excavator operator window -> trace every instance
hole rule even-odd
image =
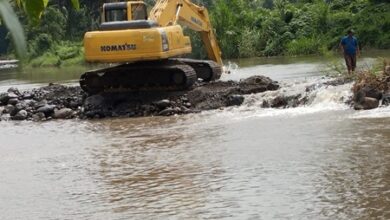
[[[132,20],[147,20],[147,15],[146,8],[144,4],[132,4]]]
[[[105,11],[105,20],[106,22],[119,21],[127,21],[127,9],[110,9]]]

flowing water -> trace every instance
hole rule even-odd
[[[237,80],[256,74],[263,74],[281,82],[283,88],[279,91],[247,96],[244,104],[238,107],[180,116],[127,119],[110,119],[85,121],[75,120],[42,122],[0,122],[0,219],[390,219],[390,107],[361,112],[352,111],[344,102],[350,95],[350,85],[320,87],[309,93],[310,105],[286,109],[265,109],[260,107],[263,100],[280,93],[300,93],[308,85],[322,81],[321,58],[302,58],[290,60],[274,59],[243,60],[238,63],[241,67],[224,76],[222,80]],[[31,74],[1,73],[0,90],[6,90],[11,84],[20,88],[30,88],[52,81],[71,83],[76,82],[80,70],[67,70],[69,75],[62,73],[53,75],[42,73]],[[371,62],[369,57],[363,61]]]

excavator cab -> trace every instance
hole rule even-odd
[[[107,22],[133,21],[134,20],[146,20],[148,19],[147,15],[147,11],[145,3],[141,1],[131,1],[129,2],[121,2],[104,4],[103,6],[103,10],[102,23]]]

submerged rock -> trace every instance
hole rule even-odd
[[[383,95],[382,101],[382,105],[389,106],[390,104],[390,93],[388,94]]]

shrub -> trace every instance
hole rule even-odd
[[[321,47],[323,44],[321,40],[319,38],[315,37],[310,37],[308,38],[301,38],[294,40],[290,41],[287,45],[287,53],[285,54],[292,55],[302,55],[315,54],[319,54],[321,51]]]

